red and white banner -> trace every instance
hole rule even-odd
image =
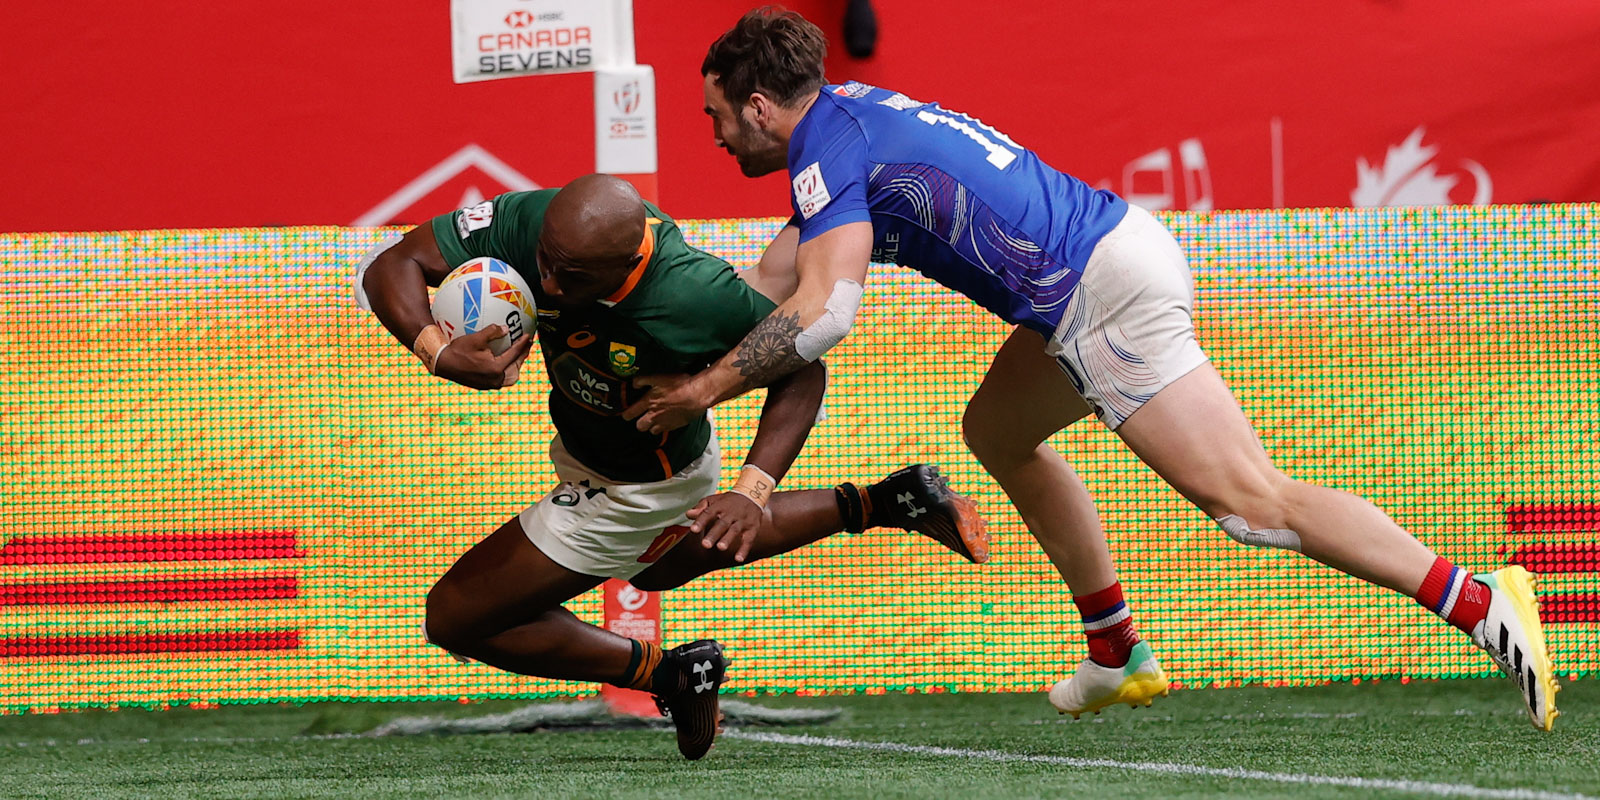
[[[607,66],[632,64],[634,55],[631,22],[631,3],[612,0],[451,0],[454,79],[459,83],[511,77],[590,71]]]
[[[604,626],[607,630],[622,637],[661,645],[663,641],[661,626],[662,612],[660,593],[637,589],[625,580],[612,578],[604,581]],[[613,711],[638,716],[659,716],[649,693],[602,683],[600,694]]]
[[[613,91],[596,101],[591,75],[567,74],[456,84],[486,56],[511,58],[511,74],[567,67],[549,48],[574,47],[587,14],[601,14],[619,0],[469,0],[487,10],[452,51],[452,18],[428,0],[212,4],[201,12],[176,0],[136,4],[24,4],[0,31],[0,65],[8,99],[0,108],[0,231],[414,222],[507,189],[560,185],[605,163],[611,125],[632,137],[652,98],[659,132],[661,204],[676,217],[786,216],[785,175],[749,180],[716,144],[703,109],[701,65],[707,46],[755,1],[639,2],[633,12],[637,62],[653,65],[656,93]],[[874,57],[862,62],[844,55],[836,0],[791,0],[785,4],[820,24],[833,41],[827,77],[886,86],[981,118],[1066,171],[1153,208],[1191,209],[1600,200],[1600,4],[1585,0],[1304,4],[1261,0],[1128,0],[1112,4],[1019,0],[998,6],[954,0],[875,0],[881,33]],[[597,48],[587,69],[606,66]]]

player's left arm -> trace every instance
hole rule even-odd
[[[766,506],[777,486],[797,458],[818,418],[826,387],[826,367],[820,358],[770,384],[756,433],[738,481],[732,490],[706,498],[689,511],[691,532],[700,535],[703,547],[725,550],[736,547],[735,560],[743,563],[754,543],[757,532],[768,515]]]

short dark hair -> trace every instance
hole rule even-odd
[[[778,6],[763,6],[747,13],[711,45],[702,65],[702,75],[717,73],[717,84],[730,102],[737,108],[752,94],[759,91],[772,97],[781,105],[790,106],[826,85],[823,63],[828,45],[822,30],[797,13]]]

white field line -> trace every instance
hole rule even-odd
[[[824,737],[730,730],[723,737],[760,742],[815,747],[877,751],[992,761],[1052,764],[1085,769],[1109,769],[1131,772],[1210,777],[1289,784],[1334,786],[1373,790],[1385,790],[1442,797],[1491,798],[1498,800],[1600,800],[1589,795],[1526,789],[1496,789],[1463,784],[1260,771],[1240,768],[1221,768],[1169,762],[1138,762],[1013,753],[1003,751],[966,749]]]

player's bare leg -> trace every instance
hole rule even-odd
[[[754,542],[744,561],[736,561],[733,547],[722,549],[704,547],[699,536],[689,535],[653,565],[634,577],[630,583],[643,590],[662,591],[675,588],[709,572],[736,567],[791,551],[854,527],[845,520],[849,502],[840,498],[846,487],[862,496],[888,497],[887,507],[871,515],[872,524],[913,530],[931,538],[971,561],[987,560],[988,549],[987,525],[974,511],[971,501],[944,486],[935,469],[923,464],[897,471],[886,480],[862,490],[846,483],[834,489],[778,492],[772,496]],[[893,499],[904,496],[912,505],[904,507]],[[865,518],[859,527],[867,527]]]
[[[1273,466],[1248,419],[1213,366],[1207,362],[1163,389],[1118,428],[1117,433],[1147,465],[1236,538],[1249,543],[1295,549],[1320,562],[1361,579],[1411,596],[1466,632],[1517,682],[1534,725],[1549,731],[1556,715],[1554,696],[1558,689],[1544,643],[1531,582],[1521,567],[1510,567],[1477,580],[1439,557],[1372,504],[1355,495],[1290,479]]]
[[[576,573],[555,563],[527,538],[519,519],[514,518],[462,556],[428,594],[426,626],[429,640],[460,657],[475,659],[504,670],[539,677],[611,683],[652,693],[665,712],[670,706],[680,751],[688,759],[702,758],[714,742],[720,723],[716,695],[727,666],[719,644],[705,639],[665,650],[652,643],[628,639],[577,619],[560,604],[602,583],[602,578]]]
[[[1044,440],[1090,413],[1088,406],[1056,363],[1044,353],[1043,336],[1019,327],[1005,342],[965,414],[962,428],[970,448],[1011,499],[1022,518],[1071,589],[1089,640],[1089,657],[1080,662],[1074,675],[1052,687],[1051,702],[1063,713],[1077,715],[1120,703],[1144,705],[1167,690],[1168,682],[1150,648],[1134,630],[1095,504],[1080,476]]]
[[[1369,502],[1354,495],[1290,479],[1273,466],[1248,419],[1213,366],[1207,362],[1163,389],[1118,428],[1117,433],[1141,459],[1172,486],[1214,520],[1235,515],[1246,521],[1250,530],[1293,530],[1305,555],[1353,576],[1410,595],[1417,590],[1437,556]]]
[[[1045,355],[1043,337],[1027,328],[1017,328],[1001,347],[978,390],[969,402],[963,420],[963,436],[974,455],[1008,495],[1027,527],[1073,592],[1083,594],[1099,591],[1118,580],[1096,506],[1079,474],[1045,440],[1092,412],[1051,357]]]
[[[831,489],[777,492],[771,497],[759,531],[744,562],[736,561],[733,547],[723,549],[705,547],[698,536],[689,534],[657,562],[630,580],[635,587],[648,591],[664,591],[676,588],[710,572],[737,567],[797,549],[842,531],[844,526]]]
[[[516,517],[463,554],[430,591],[426,603],[426,629],[430,641],[450,652],[519,674],[561,679],[611,682],[624,672],[632,653],[632,641],[580,621],[560,605],[600,584],[604,578],[576,573],[554,562],[529,541]]]

